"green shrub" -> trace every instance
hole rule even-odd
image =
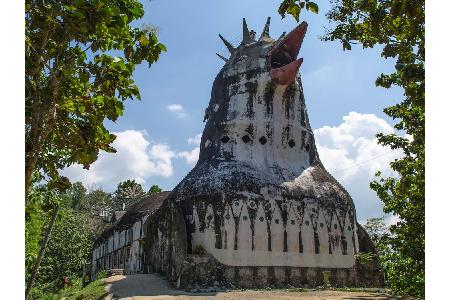
[[[207,252],[205,248],[201,245],[197,245],[194,249],[193,253],[197,255],[203,256],[203,255],[207,254]]]
[[[363,268],[375,258],[373,257],[375,257],[373,253],[369,253],[361,252],[354,256],[355,258],[356,263],[357,267],[359,267]]]

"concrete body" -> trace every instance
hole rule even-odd
[[[194,168],[175,188],[167,198],[167,205],[159,209],[158,217],[150,218],[146,226],[152,237],[146,239],[149,269],[163,271],[179,281],[195,282],[186,271],[222,278],[235,284],[263,286],[271,282],[316,284],[321,281],[321,270],[332,270],[332,278],[348,285],[355,282],[355,255],[359,250],[355,207],[349,194],[325,169],[320,161],[308,117],[300,76],[297,72],[302,60],[295,60],[307,25],[303,23],[284,38],[276,41],[265,35],[257,41],[247,35],[244,23],[244,41],[237,49],[227,44],[232,54],[214,81],[209,105],[205,113],[206,124],[201,140],[199,160]],[[206,251],[209,258],[200,262],[191,257]],[[163,218],[174,222],[163,226],[158,223]],[[173,263],[187,258],[190,263]],[[282,57],[276,61],[272,57]]]
[[[296,59],[307,26],[304,22],[283,38],[274,41],[268,36],[268,24],[257,42],[244,21],[243,41],[237,49],[221,37],[232,54],[214,81],[209,105],[205,113],[206,124],[201,139],[199,160],[194,168],[154,210],[146,220],[143,256],[122,231],[115,231],[108,239],[94,250],[93,261],[130,246],[131,255],[127,256],[127,273],[142,269],[138,261],[144,260],[144,271],[164,273],[180,287],[198,284],[211,284],[215,281],[241,286],[294,285],[321,285],[323,271],[331,271],[331,284],[351,286],[358,282],[354,255],[358,253],[362,239],[364,249],[372,249],[367,235],[357,223],[355,207],[349,194],[325,169],[320,160],[309,121],[300,76],[297,71],[303,59]],[[366,277],[370,280],[377,276],[375,271]],[[379,276],[372,283],[379,285]]]

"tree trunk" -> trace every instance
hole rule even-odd
[[[46,234],[42,243],[41,248],[35,263],[30,279],[27,286],[26,292],[25,299],[28,299],[29,295],[30,292],[38,271],[41,262],[44,256],[48,241],[55,222],[57,215],[59,211],[59,206],[54,209],[54,211],[49,226],[48,226]]]
[[[29,190],[30,189],[33,172],[35,168],[36,162],[35,156],[31,153],[25,155],[25,203],[27,203]]]

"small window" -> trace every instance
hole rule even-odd
[[[291,220],[291,224],[294,225],[295,225],[295,220]]]
[[[243,216],[243,220],[247,220],[249,218],[247,216]]]
[[[322,223],[320,223],[320,227],[323,228],[324,226],[324,224]]]
[[[267,140],[265,136],[261,136],[263,137],[260,137],[259,142],[263,145],[268,142],[267,141]]]
[[[279,224],[279,219],[275,219],[275,223],[278,224]]]
[[[265,220],[263,219],[265,218],[261,217],[259,218],[260,222],[263,222]]]
[[[305,147],[306,151],[309,151],[310,147],[308,143]]]
[[[288,144],[292,149],[295,145],[295,141],[291,139],[288,143]]]
[[[334,229],[337,229],[338,228],[337,224],[334,224]]]
[[[308,226],[309,226],[309,221],[305,221],[305,225]]]
[[[223,136],[221,139],[222,142],[225,143],[229,142],[230,138],[227,136]]]
[[[250,142],[251,139],[250,138],[248,135],[244,135],[242,138],[242,140],[245,144],[246,143]]]

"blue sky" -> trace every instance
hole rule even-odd
[[[193,0],[189,1],[159,0],[150,1],[144,0],[145,15],[141,22],[159,27],[159,40],[166,45],[168,51],[160,56],[160,60],[149,68],[147,64],[140,65],[135,72],[135,79],[141,91],[142,101],[127,101],[124,116],[115,123],[108,122],[107,126],[111,131],[121,133],[121,146],[127,154],[104,158],[90,174],[78,167],[73,167],[66,171],[70,178],[103,187],[106,191],[113,191],[119,180],[136,177],[146,189],[152,184],[157,184],[169,191],[192,169],[196,146],[195,138],[203,129],[203,113],[210,99],[212,83],[224,62],[216,56],[216,52],[228,57],[226,49],[218,37],[219,32],[236,46],[240,43],[242,32],[242,18],[245,17],[250,28],[260,34],[267,17],[271,16],[270,36],[277,37],[284,31],[290,32],[297,24],[291,16],[281,19],[277,12],[279,1],[271,0],[221,0]],[[318,15],[304,11],[299,18],[308,22],[309,26],[299,56],[305,59],[300,69],[311,126],[316,130],[320,155],[325,165],[348,190],[353,197],[361,219],[382,214],[380,202],[367,186],[377,168],[388,172],[387,164],[396,154],[377,146],[373,136],[378,131],[391,132],[394,122],[381,112],[383,108],[398,102],[402,99],[402,92],[398,89],[386,90],[375,86],[375,79],[379,74],[392,72],[394,61],[380,58],[381,48],[367,49],[357,46],[350,51],[343,51],[339,42],[324,42],[319,39],[330,25],[324,15],[330,8],[329,1],[317,1],[321,10]],[[191,161],[185,159],[190,153]]]

